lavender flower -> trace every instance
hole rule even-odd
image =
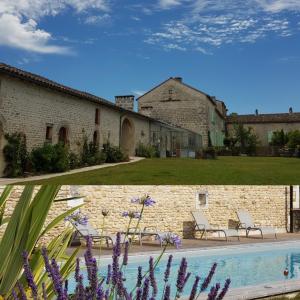
[[[109,296],[109,294],[110,290],[108,288],[105,292],[104,299],[107,300],[108,300]]]
[[[43,281],[42,286],[42,290],[43,300],[47,300],[47,293],[45,284]]]
[[[76,299],[81,300],[81,299],[85,299],[85,291],[83,283],[83,276],[81,275],[80,274],[79,278],[76,288]]]
[[[14,300],[19,300],[19,299],[16,293],[15,289],[12,290],[12,295]]]
[[[176,287],[177,287],[177,292],[180,294],[182,292],[186,282],[186,278],[187,264],[186,258],[182,258],[180,266],[178,272]]]
[[[164,281],[167,282],[168,282],[169,277],[170,275],[170,271],[173,257],[171,254],[168,259],[167,265],[166,268],[164,275]]]
[[[53,260],[52,258],[51,262],[51,266],[53,271],[53,277],[52,277],[54,289],[58,297],[57,296],[57,300],[63,299],[64,298],[63,293],[64,293],[63,288],[63,282],[61,277],[59,268],[57,263],[54,258]]]
[[[207,289],[208,285],[209,285],[214,274],[217,266],[217,263],[214,263],[212,266],[210,271],[208,275],[205,279],[201,286],[200,292],[201,290],[201,292]]]
[[[138,268],[137,283],[136,285],[137,287],[141,287],[143,277],[142,274],[142,268],[140,265]]]
[[[142,296],[142,290],[143,289],[139,288],[136,290],[136,300],[141,300]]]
[[[150,283],[152,287],[153,291],[152,295],[153,295],[154,298],[156,296],[158,291],[157,289],[157,285],[154,272],[154,264],[153,257],[150,257],[149,260],[149,271]]]
[[[128,263],[128,259],[129,247],[129,243],[130,242],[126,241],[125,246],[123,260],[123,264],[125,267]]]
[[[211,289],[209,294],[208,295],[208,299],[206,300],[215,300],[219,289],[220,289],[220,285],[218,282],[215,287],[214,285]]]
[[[164,233],[157,236],[156,238],[160,240],[161,242],[162,243],[166,245],[173,245],[178,249],[181,245],[181,240],[179,236],[173,233],[169,232],[168,233]]]
[[[222,300],[226,294],[229,288],[231,281],[230,279],[226,279],[224,286],[221,292],[216,299],[218,300]]]
[[[107,271],[106,282],[107,286],[110,282],[111,278],[111,267],[110,263],[107,267]]]
[[[196,296],[199,283],[200,279],[200,277],[198,276],[196,276],[195,279],[190,295],[189,300],[194,300]]]
[[[88,221],[88,220],[87,216],[84,215],[79,211],[71,214],[65,218],[65,221],[68,221],[74,224],[75,226],[80,225],[87,225]]]
[[[113,248],[113,254],[112,258],[113,262],[112,263],[112,282],[114,286],[116,285],[118,281],[119,271],[119,258],[121,254],[121,234],[119,233],[117,233],[116,242]]]
[[[167,285],[165,289],[164,296],[163,295],[163,300],[169,300],[170,298],[171,289],[170,285]]]
[[[17,285],[17,286],[20,292],[21,300],[27,300],[27,297],[23,286],[18,280]]]
[[[97,293],[96,300],[103,300],[104,298],[104,292],[101,286],[100,286],[97,291]]]
[[[148,299],[149,291],[149,287],[150,281],[148,277],[144,280],[144,282],[142,296],[141,300],[146,300]]]
[[[74,277],[76,282],[80,281],[79,280],[80,272],[80,260],[78,257],[76,260],[75,275]]]
[[[30,287],[32,294],[33,299],[36,300],[38,296],[38,290],[36,285],[34,281],[34,277],[31,270],[28,260],[28,253],[25,251],[24,250],[22,257],[23,255],[23,259],[24,263],[23,262],[24,274],[26,279],[29,287]]]

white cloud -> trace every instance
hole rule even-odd
[[[38,23],[40,19],[46,16],[54,16],[64,11],[68,7],[74,9],[78,14],[85,12],[90,9],[95,9],[103,11],[108,11],[109,9],[106,0],[22,0],[0,0],[0,44],[32,52],[47,54],[69,54],[73,52],[67,47],[53,44],[54,39],[51,34],[51,33],[39,28]]]
[[[182,1],[178,0],[159,0],[159,6],[164,9],[168,9],[169,8],[180,5]]]
[[[280,12],[284,10],[292,10],[299,11],[300,9],[300,1],[298,0],[256,0],[259,5],[266,11],[274,13],[276,13]]]
[[[101,24],[108,23],[110,21],[111,17],[110,15],[106,13],[107,14],[101,15],[92,15],[87,17],[84,22],[86,24]]]
[[[19,17],[9,14],[2,14],[0,17],[0,44],[12,47],[45,54],[55,53],[60,54],[65,54],[70,53],[70,49],[60,46],[52,45],[48,42],[51,41],[51,34],[43,30],[37,29],[37,23],[32,19],[30,19],[26,22],[22,22]]]

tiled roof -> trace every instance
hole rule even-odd
[[[226,118],[226,122],[230,124],[231,123],[242,123],[246,124],[263,123],[295,123],[300,122],[300,112],[296,112],[292,113],[281,113],[271,114],[245,115],[241,115],[227,116]]]
[[[140,118],[163,124],[167,126],[175,128],[179,130],[184,130],[195,134],[196,133],[188,129],[183,128],[179,126],[167,123],[144,115],[134,111],[124,109],[105,99],[86,92],[75,89],[69,87],[48,79],[39,75],[28,72],[0,62],[0,73],[36,84],[54,90],[77,97],[85,101],[89,101],[104,105],[112,109],[126,113],[134,115]]]

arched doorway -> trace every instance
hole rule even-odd
[[[127,118],[125,118],[122,123],[121,129],[121,133],[120,146],[122,150],[124,153],[125,154],[129,156],[134,156],[135,154],[135,132],[133,122],[131,121]]]
[[[58,142],[65,144],[63,145],[67,144],[68,138],[68,132],[66,127],[62,127],[59,129],[58,138]]]

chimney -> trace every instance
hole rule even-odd
[[[255,110],[255,115],[258,116],[259,112],[258,114],[258,109]]]
[[[122,96],[115,96],[115,102],[116,106],[120,107],[124,109],[134,111],[134,95],[126,95]]]
[[[293,112],[293,108],[291,106],[289,109],[289,113],[292,114]]]
[[[174,77],[173,79],[181,83],[182,83],[183,80],[182,77]]]

